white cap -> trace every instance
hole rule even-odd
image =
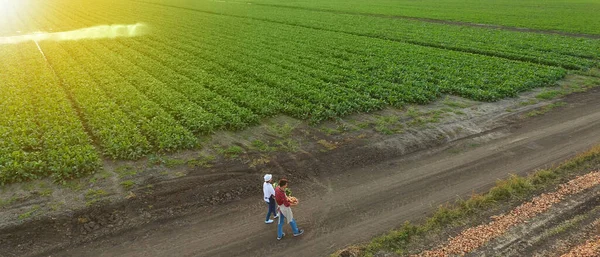
[[[270,181],[272,179],[272,175],[270,174],[266,174],[264,177],[264,181]]]

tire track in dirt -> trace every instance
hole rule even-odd
[[[195,214],[164,223],[158,222],[111,238],[107,238],[51,254],[57,256],[320,256],[328,254],[349,244],[367,240],[409,220],[415,221],[434,210],[437,205],[460,196],[469,196],[473,191],[481,192],[493,186],[497,179],[507,177],[509,173],[523,174],[534,169],[562,161],[599,143],[600,139],[600,90],[593,90],[585,94],[575,95],[566,100],[571,104],[559,110],[506,127],[504,136],[490,141],[479,147],[467,147],[459,152],[446,151],[448,146],[434,148],[379,163],[349,170],[342,173],[317,175],[304,182],[291,181],[291,187],[301,203],[294,211],[300,227],[307,230],[300,238],[287,237],[280,241],[276,240],[276,226],[263,224],[265,206],[260,200],[260,192],[243,200],[219,206],[204,207]],[[334,167],[336,162],[352,161],[342,159],[328,164]]]

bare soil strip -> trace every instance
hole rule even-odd
[[[541,195],[528,202],[522,204],[508,213],[494,217],[492,222],[465,230],[458,235],[449,239],[447,244],[435,250],[427,251],[415,256],[439,256],[464,255],[480,247],[493,238],[503,234],[510,228],[516,225],[524,222],[541,213],[546,211],[555,204],[560,202],[568,196],[580,193],[585,190],[600,184],[600,171],[596,171],[579,177],[559,186],[558,190],[554,192]]]
[[[247,182],[257,181],[255,194],[249,193],[239,200],[224,204],[197,208],[186,216],[160,220],[131,231],[97,239],[82,245],[75,238],[61,250],[42,248],[38,244],[27,242],[27,237],[21,237],[20,247],[28,246],[29,254],[23,249],[16,248],[17,241],[5,241],[9,252],[20,256],[34,255],[32,251],[44,256],[52,255],[59,256],[323,256],[352,243],[363,242],[407,221],[418,220],[435,209],[439,204],[477,192],[484,192],[493,186],[498,178],[505,178],[511,173],[524,174],[532,170],[561,162],[600,143],[600,111],[600,90],[594,89],[587,93],[570,96],[565,100],[569,105],[540,116],[516,122],[448,145],[433,147],[404,156],[388,158],[407,150],[398,148],[407,138],[396,138],[323,156],[315,156],[310,160],[297,159],[291,163],[277,163],[286,169],[278,174],[302,174],[290,185],[302,203],[293,211],[299,225],[307,231],[300,238],[288,237],[281,241],[276,240],[276,227],[264,224],[265,206],[260,200],[260,176],[249,174]],[[227,189],[236,183],[211,181],[210,186],[217,186],[213,190]],[[152,213],[152,209],[132,209],[132,213],[141,216]],[[170,203],[153,201],[154,208]],[[175,202],[188,199],[157,198]],[[14,231],[17,236],[25,232]],[[198,190],[205,187],[200,183]]]

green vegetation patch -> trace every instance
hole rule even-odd
[[[152,0],[152,4],[129,1],[106,0],[77,3],[73,1],[35,1],[27,11],[15,10],[15,15],[0,18],[8,31],[29,33],[49,28],[80,29],[110,21],[121,24],[143,21],[152,26],[152,34],[131,38],[28,42],[0,45],[1,74],[0,123],[0,185],[49,177],[62,182],[100,172],[103,158],[121,160],[136,160],[148,156],[149,161],[172,167],[184,164],[183,160],[171,160],[160,157],[168,153],[202,147],[199,139],[216,131],[245,129],[267,118],[283,114],[312,124],[392,107],[431,103],[446,94],[479,101],[496,101],[531,89],[555,84],[573,70],[595,76],[600,62],[600,40],[535,33],[527,33],[385,17],[389,15],[442,18],[480,21],[473,15],[491,22],[504,21],[503,26],[530,17],[515,25],[542,28],[546,25],[592,33],[600,27],[589,21],[598,5],[593,3],[584,4],[549,2],[556,9],[538,7],[530,2],[504,0],[497,3],[477,3],[473,0],[441,3],[430,1],[358,1],[342,4],[337,0],[292,2],[286,3],[258,0],[242,5],[216,1]],[[291,139],[296,125],[285,123],[268,126],[279,140],[255,147],[266,153],[274,149],[292,152],[299,151],[300,143]],[[401,128],[389,125],[394,121],[380,120],[375,129],[386,134],[395,133]],[[426,121],[415,117],[415,125],[436,122],[441,114],[430,114]],[[243,150],[232,146],[223,152],[227,157],[243,155]],[[170,6],[162,9],[165,15],[154,15],[160,5]],[[459,103],[446,102],[449,108],[465,107]],[[541,99],[556,97],[553,93],[545,93]],[[272,5],[284,5],[303,8],[282,8]],[[574,9],[578,16],[569,15]],[[479,13],[472,8],[483,8]]]
[[[527,113],[526,116],[531,117],[542,115],[546,113],[555,108],[564,106],[567,104],[564,102],[557,102],[555,103],[549,104],[543,107],[533,111]]]

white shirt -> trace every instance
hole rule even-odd
[[[264,182],[263,186],[264,198],[265,201],[267,202],[271,201],[269,199],[271,196],[272,195],[274,196],[275,195],[275,191],[273,185],[270,183]]]

